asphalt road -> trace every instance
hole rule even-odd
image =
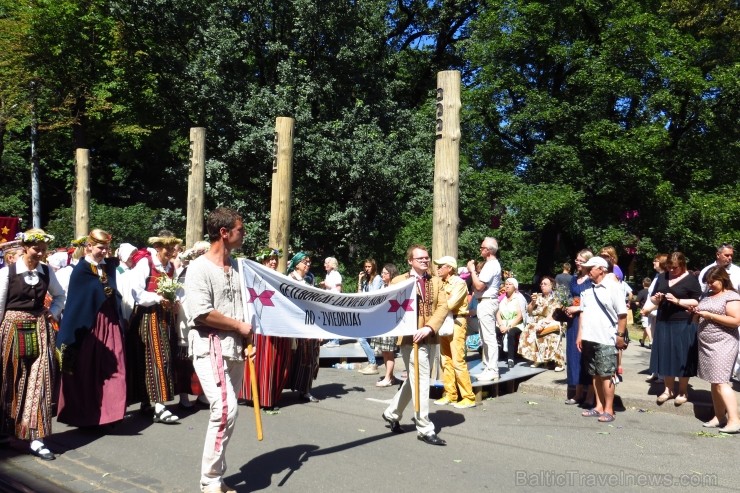
[[[595,418],[581,418],[579,409],[563,405],[561,398],[519,392],[485,400],[477,408],[462,410],[431,405],[431,417],[448,446],[436,447],[417,441],[409,411],[401,422],[410,431],[399,435],[391,434],[380,416],[395,388],[375,388],[375,378],[352,371],[321,368],[314,394],[323,400],[317,404],[298,403],[295,393],[285,392],[280,415],[263,415],[264,441],[256,441],[253,408],[241,406],[235,435],[227,453],[229,467],[226,480],[241,492],[269,490],[287,492],[406,491],[541,491],[552,488],[566,491],[609,490],[740,491],[740,469],[735,465],[740,449],[740,436],[722,435],[702,428],[699,420],[693,417],[627,409],[611,424],[599,424]],[[202,441],[207,418],[205,410],[185,415],[179,425],[154,424],[137,413],[113,430],[79,430],[59,424],[47,441],[53,451],[62,452],[56,461],[45,462],[11,450],[0,451],[0,473],[38,481],[32,491],[197,492]]]

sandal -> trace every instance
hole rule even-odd
[[[615,420],[615,417],[611,414],[604,412],[606,413],[601,414],[598,419],[599,422],[606,423],[611,422]]]
[[[179,417],[171,413],[167,408],[164,408],[158,412],[155,412],[153,416],[153,423],[175,424],[179,421]]]
[[[581,414],[582,417],[599,417],[602,415],[594,408],[591,409],[583,412]]]

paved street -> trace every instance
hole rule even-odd
[[[229,468],[227,481],[243,492],[275,490],[287,492],[340,491],[440,491],[463,485],[466,491],[541,491],[549,486],[570,491],[609,487],[616,491],[672,488],[676,491],[740,491],[740,469],[733,465],[740,451],[740,438],[706,431],[697,417],[627,406],[610,425],[579,416],[580,409],[564,405],[559,394],[530,393],[525,384],[517,392],[485,400],[478,407],[462,411],[432,405],[432,418],[448,447],[433,447],[417,440],[408,413],[401,422],[410,432],[393,436],[379,416],[395,389],[375,388],[375,378],[354,371],[321,368],[314,394],[323,399],[319,404],[299,404],[294,394],[286,391],[280,415],[263,415],[264,441],[256,442],[253,409],[242,405],[235,437],[228,450]],[[56,425],[48,444],[61,455],[54,462],[44,462],[25,454],[2,450],[0,473],[12,472],[20,480],[37,482],[29,491],[197,492],[200,454],[206,419],[205,410],[187,414],[179,425],[154,424],[136,413],[108,434]],[[45,487],[39,480],[52,481]]]

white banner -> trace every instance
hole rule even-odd
[[[255,333],[273,336],[324,339],[411,335],[417,330],[415,285],[413,279],[374,292],[345,294],[318,289],[267,268],[251,260],[239,258],[239,266],[245,314],[254,327]]]

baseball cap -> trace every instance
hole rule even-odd
[[[437,266],[447,265],[451,267],[456,270],[457,270],[457,263],[456,259],[450,256],[444,256],[440,258],[433,261]]]
[[[585,263],[580,266],[585,267],[601,267],[608,270],[608,265],[607,261],[603,258],[599,256],[594,256]]]

